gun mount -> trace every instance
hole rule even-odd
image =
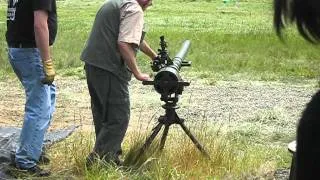
[[[190,40],[185,40],[180,50],[172,60],[170,58],[166,49],[167,46],[163,36],[160,37],[160,47],[158,57],[152,64],[152,69],[157,73],[155,76],[153,81],[143,81],[143,85],[153,85],[155,90],[161,95],[161,100],[165,102],[165,104],[161,106],[165,109],[165,115],[160,116],[158,119],[158,124],[153,128],[152,133],[146,140],[146,141],[141,148],[138,155],[135,159],[136,162],[150,145],[160,131],[163,125],[164,128],[160,143],[160,149],[161,151],[164,147],[169,128],[173,124],[179,124],[187,135],[192,141],[204,156],[210,159],[209,155],[198,141],[184,124],[184,120],[177,115],[176,111],[179,107],[177,104],[179,95],[181,95],[184,87],[190,85],[190,83],[183,81],[179,73],[182,66],[190,66],[191,62],[184,61],[190,46]]]

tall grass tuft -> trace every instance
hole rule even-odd
[[[157,144],[158,141],[153,142],[149,147],[143,150],[143,146],[145,142],[145,138],[141,138],[137,137],[131,135],[129,139],[130,139],[130,144],[131,144],[130,148],[126,154],[124,160],[123,164],[129,168],[134,170],[146,168],[147,167],[156,159],[153,155],[157,156],[157,152],[156,152],[159,147]]]
[[[164,149],[159,152],[159,141],[157,138],[148,150],[146,154],[137,160],[135,159],[147,136],[150,133],[131,133],[127,134],[126,140],[123,145],[124,149],[124,166],[118,167],[113,164],[98,163],[87,170],[85,166],[85,160],[92,147],[93,138],[91,133],[85,132],[78,132],[67,140],[56,145],[49,152],[52,158],[52,168],[56,176],[62,176],[85,177],[85,179],[116,179],[120,178],[131,179],[209,179],[215,178],[234,179],[245,179],[249,177],[270,177],[276,168],[285,166],[289,161],[290,157],[284,148],[272,145],[259,144],[248,141],[242,141],[241,135],[237,134],[233,136],[225,132],[225,128],[221,125],[210,125],[198,125],[199,129],[191,129],[210,156],[210,159],[205,158],[182,130],[181,128],[174,125],[170,129]]]
[[[85,174],[86,170],[85,166],[86,158],[92,149],[93,145],[93,133],[83,132],[78,132],[74,132],[76,133],[66,140],[55,145],[50,149],[49,153],[52,159],[51,165],[52,170],[57,172],[58,174],[69,175],[67,174],[78,176],[76,175],[81,175]]]

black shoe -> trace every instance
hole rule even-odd
[[[45,170],[41,168],[37,165],[31,168],[27,169],[26,170],[26,171],[34,176],[41,177],[45,177],[50,176],[51,172],[49,170]]]
[[[36,166],[26,169],[20,168],[16,166],[11,168],[10,169],[8,174],[9,174],[17,178],[19,178],[23,177],[27,175],[29,175],[37,177],[46,177],[50,175],[52,173],[48,170],[45,170],[41,168],[37,165],[34,165]]]
[[[49,158],[45,153],[41,153],[40,158],[39,156],[38,164],[43,165],[48,165],[50,163],[50,159]],[[15,165],[15,154],[13,151],[11,154],[10,152],[11,164],[14,165]]]
[[[123,166],[123,162],[118,156],[111,158],[107,158],[106,156],[102,158],[98,157],[100,156],[93,152],[91,152],[86,159],[86,166],[87,168],[91,168],[93,164],[101,162],[102,162],[103,165],[103,163],[114,164],[117,166]]]

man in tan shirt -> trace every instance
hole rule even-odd
[[[128,84],[131,78],[132,73],[136,79],[143,81],[149,79],[148,75],[141,72],[138,67],[136,57],[137,49],[139,49],[153,60],[157,55],[150,47],[144,39],[143,27],[144,25],[144,10],[152,4],[152,0],[109,0],[100,8],[96,15],[92,30],[80,58],[85,62],[85,68],[88,87],[91,98],[91,105],[95,129],[96,139],[95,145],[93,150],[88,157],[87,164],[90,166],[95,159],[99,158],[110,162],[114,162],[119,165],[120,161],[118,156],[121,154],[121,144],[127,129],[130,116],[130,106]]]

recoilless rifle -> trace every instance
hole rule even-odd
[[[151,68],[156,74],[153,81],[143,81],[143,85],[153,85],[155,90],[161,95],[161,101],[166,102],[162,106],[165,110],[165,115],[160,116],[158,119],[158,123],[153,129],[151,135],[147,138],[140,151],[137,157],[138,159],[150,145],[160,131],[163,125],[164,129],[160,142],[160,150],[164,149],[165,142],[168,134],[169,128],[172,124],[179,124],[187,135],[192,141],[203,155],[209,158],[208,154],[203,147],[185,125],[184,120],[177,115],[176,111],[179,107],[177,103],[182,92],[185,86],[189,86],[190,82],[183,81],[179,73],[181,68],[185,66],[191,66],[191,61],[185,61],[185,58],[188,52],[190,45],[190,41],[188,40],[184,41],[182,46],[180,50],[173,59],[170,58],[167,49],[167,44],[162,35],[160,38],[160,49],[158,49],[158,55],[156,59],[152,62]]]

